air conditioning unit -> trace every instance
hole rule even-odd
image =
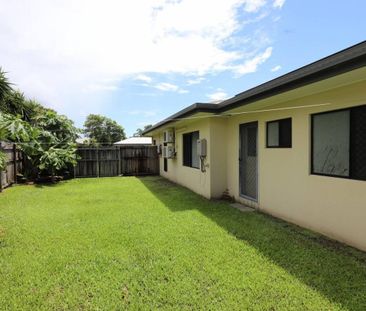
[[[174,129],[170,128],[172,129],[166,129],[168,130],[164,131],[163,135],[164,143],[174,143]]]
[[[164,146],[163,149],[163,154],[162,152],[163,158],[173,158],[175,157],[175,153],[174,146]]]

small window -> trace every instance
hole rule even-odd
[[[312,174],[340,177],[362,180],[366,180],[366,128],[365,124],[366,116],[366,106],[362,106],[353,108],[312,115],[312,166],[311,170]]]
[[[198,155],[197,152],[197,142],[199,139],[199,133],[197,130],[196,132],[186,133],[188,134],[183,134],[183,165],[186,166],[195,168],[199,168],[200,164],[200,160]]]
[[[291,118],[287,118],[289,119],[285,119],[267,122],[267,148],[292,148],[292,122]]]

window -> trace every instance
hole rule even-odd
[[[289,119],[285,119],[267,122],[267,148],[292,148],[292,122],[291,118],[287,118]]]
[[[186,133],[188,134],[183,134],[183,165],[186,166],[195,168],[199,168],[200,162],[199,155],[198,157],[197,150],[197,142],[199,139],[199,133],[197,130],[196,132]]]
[[[164,157],[163,162],[163,166],[164,172],[168,172],[168,159]],[[166,147],[167,145],[167,143],[164,143],[163,146]]]
[[[330,112],[312,115],[312,166],[311,170],[312,174],[341,177],[362,180],[366,180],[366,106],[362,106],[353,108]]]

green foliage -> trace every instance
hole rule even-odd
[[[2,104],[5,97],[10,94],[12,90],[11,85],[6,76],[4,71],[3,71],[1,67],[0,68],[0,109],[2,106]]]
[[[0,136],[10,141],[17,142],[27,142],[33,139],[37,139],[39,131],[31,126],[29,123],[24,121],[18,117],[12,115],[0,113]]]
[[[124,128],[115,121],[111,119],[101,115],[89,114],[84,124],[84,128],[83,132],[90,140],[92,144],[105,145],[111,145],[116,142],[126,138]]]
[[[145,131],[152,127],[152,124],[149,124],[145,126],[142,129],[140,128],[139,127],[133,135],[135,137],[141,137],[144,131]]]
[[[0,174],[1,172],[1,171],[5,169],[7,162],[7,157],[5,153],[1,150],[0,151]]]
[[[47,150],[43,152],[39,160],[39,169],[43,170],[52,169],[52,175],[54,175],[54,172],[66,168],[69,164],[76,165],[77,161],[75,150],[74,148],[58,148],[52,147]]]
[[[38,104],[33,100],[29,100],[25,98],[24,94],[19,91],[12,91],[5,96],[1,104],[0,109],[1,112],[15,116],[17,116],[21,119],[25,121],[29,122],[35,114],[36,109]]]
[[[76,153],[75,142],[79,132],[71,121],[66,116],[60,115],[54,110],[44,107],[35,100],[26,99],[23,93],[11,89],[4,73],[0,71],[0,140],[5,140],[17,143],[23,151],[34,168],[38,168],[38,170],[32,170],[32,173],[39,174],[54,174],[67,167],[76,164]]]
[[[0,305],[2,310],[300,310],[366,310],[366,254],[337,244],[333,248],[330,242],[315,234],[309,235],[295,226],[279,221],[260,213],[243,213],[220,201],[209,201],[190,191],[158,177],[132,178],[115,178],[76,179],[53,186],[21,186],[8,189],[0,198]]]

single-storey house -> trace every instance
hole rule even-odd
[[[161,150],[160,165],[160,174],[168,179],[184,186],[208,198],[220,198],[225,192],[237,201],[291,222],[318,232],[366,251],[366,41],[358,44],[239,94],[218,104],[196,103],[180,111],[150,128],[143,134],[152,137]]]
[[[119,146],[148,146],[152,145],[152,138],[150,137],[131,137],[114,143],[114,145]]]

